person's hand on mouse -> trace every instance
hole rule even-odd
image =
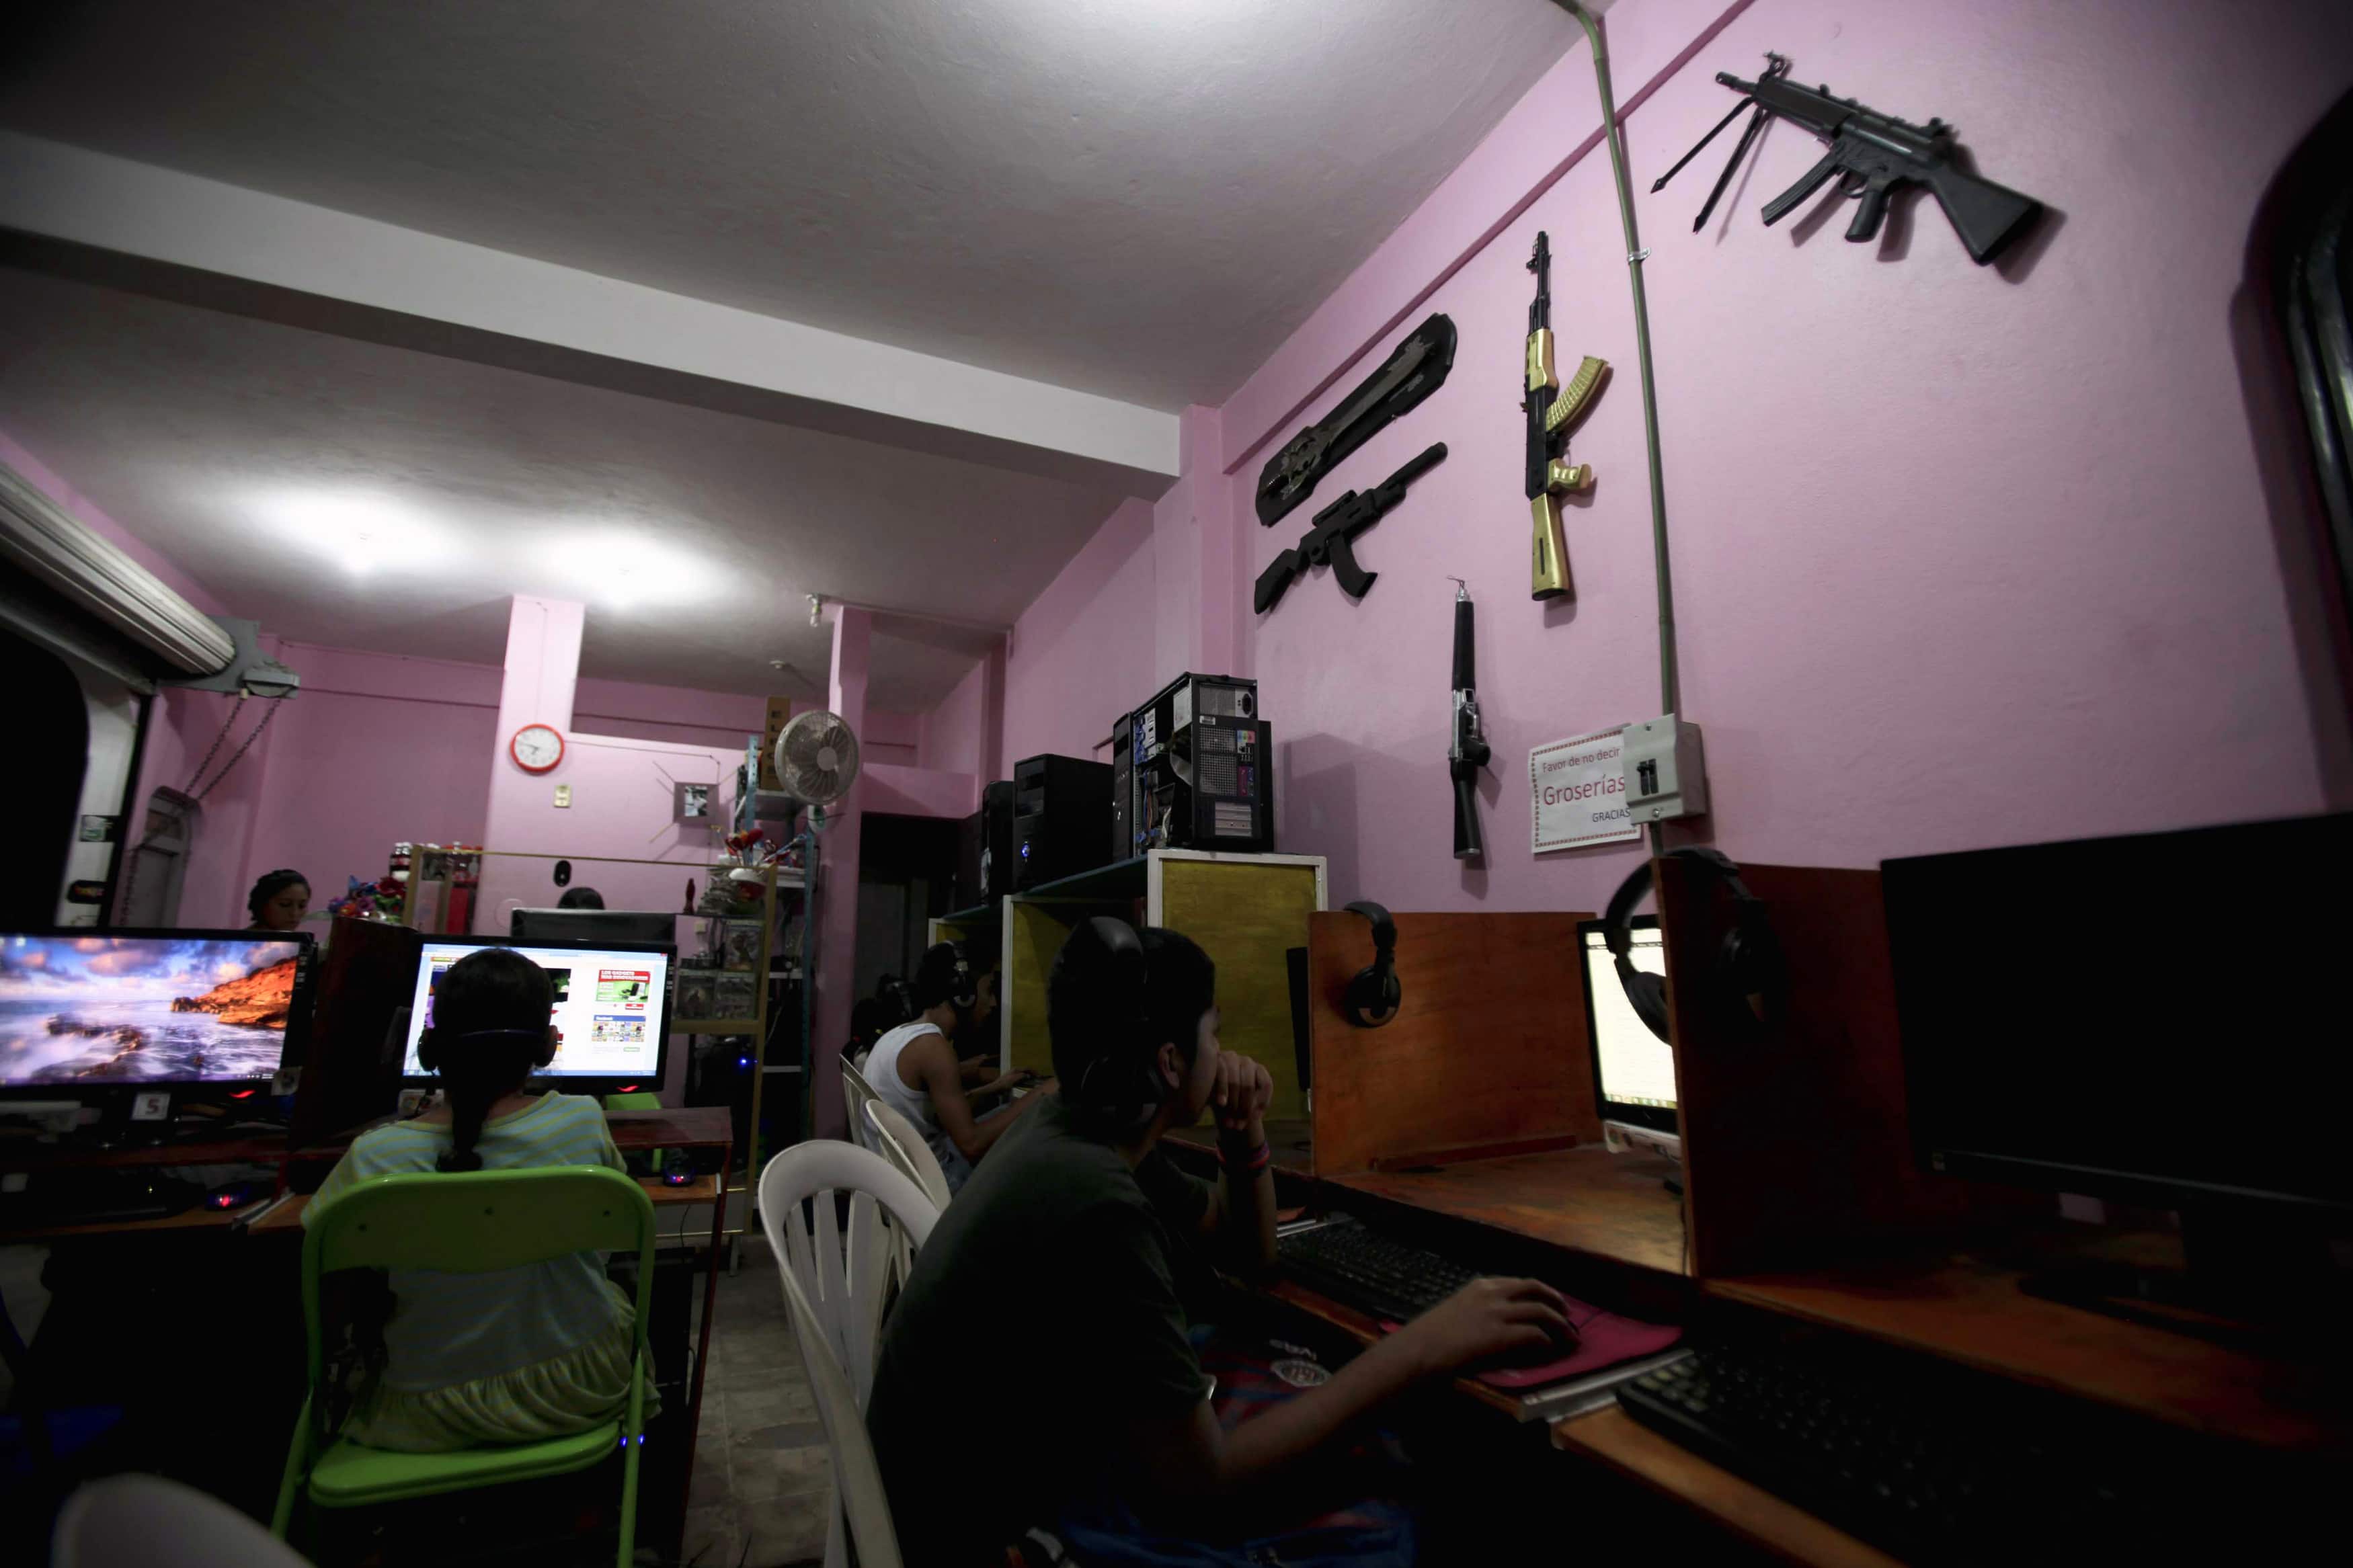
[[[1210,1103],[1220,1129],[1227,1133],[1262,1132],[1263,1117],[1272,1097],[1272,1081],[1267,1068],[1254,1059],[1227,1051],[1218,1058]]]
[[[1428,1373],[1451,1373],[1478,1363],[1552,1343],[1567,1346],[1577,1342],[1565,1299],[1554,1288],[1534,1279],[1492,1277],[1476,1279],[1398,1331],[1397,1340],[1412,1342],[1421,1369]]]

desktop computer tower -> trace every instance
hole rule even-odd
[[[1138,853],[1136,839],[1136,805],[1134,795],[1134,766],[1133,740],[1134,714],[1124,712],[1114,720],[1112,733],[1113,789],[1110,859],[1114,862],[1133,858]]]
[[[980,869],[985,822],[983,814],[977,811],[957,822],[957,853],[949,908],[960,910],[980,904],[982,898]]]
[[[1019,891],[1106,864],[1112,816],[1113,769],[1107,764],[1068,756],[1043,754],[1016,763],[1013,781],[1014,891]]]
[[[982,794],[976,879],[979,893],[974,902],[993,904],[1014,890],[1014,855],[1013,834],[1015,787],[1010,779],[988,784]]]
[[[1255,680],[1187,674],[1171,683],[1114,729],[1114,751],[1127,758],[1125,857],[1159,847],[1257,853],[1274,848],[1271,727],[1258,716]]]

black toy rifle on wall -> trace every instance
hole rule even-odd
[[[1978,178],[1958,167],[1952,128],[1935,118],[1923,127],[1881,114],[1854,100],[1832,97],[1826,85],[1811,89],[1789,82],[1788,58],[1768,53],[1767,69],[1753,83],[1719,71],[1715,80],[1746,95],[1740,103],[1651,188],[1657,192],[1747,105],[1755,105],[1751,121],[1694,225],[1701,227],[1768,115],[1786,119],[1830,143],[1829,151],[1804,176],[1761,209],[1766,225],[1776,223],[1837,175],[1842,194],[1862,203],[1845,235],[1851,242],[1869,241],[1879,233],[1893,189],[1905,184],[1922,184],[1935,195],[1974,262],[1988,264],[2030,226],[2043,207],[2034,199]]]
[[[1567,387],[1562,390],[1554,364],[1554,338],[1550,328],[1549,250],[1547,233],[1539,231],[1526,268],[1536,275],[1536,289],[1529,310],[1522,406],[1525,422],[1525,492],[1530,501],[1533,524],[1531,596],[1539,601],[1568,595],[1570,584],[1565,555],[1565,537],[1556,495],[1589,489],[1594,479],[1590,466],[1563,461],[1568,428],[1581,416],[1609,373],[1606,362],[1587,355]]]
[[[1293,581],[1314,565],[1328,562],[1345,592],[1360,599],[1376,582],[1378,574],[1366,571],[1354,559],[1351,541],[1404,500],[1409,483],[1447,457],[1447,447],[1438,442],[1420,453],[1379,485],[1365,491],[1348,491],[1313,517],[1311,529],[1296,547],[1281,552],[1255,581],[1254,607],[1261,615],[1277,604]]]
[[[1427,319],[1324,419],[1303,430],[1265,463],[1256,486],[1255,510],[1262,525],[1271,526],[1307,498],[1320,479],[1373,435],[1436,391],[1451,372],[1457,333],[1450,317],[1439,312]]]

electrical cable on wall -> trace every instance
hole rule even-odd
[[[1588,40],[1603,117],[1604,140],[1609,152],[1620,212],[1634,313],[1650,482],[1658,605],[1662,712],[1674,714],[1681,712],[1669,551],[1651,350],[1641,264],[1648,255],[1641,247],[1604,44],[1597,19],[1573,0],[1555,0],[1580,23]],[[1651,851],[1655,855],[1664,848],[1662,823],[1649,824]]]
[[[185,792],[192,805],[197,805],[227,776],[268,728],[283,700],[270,700],[269,708],[245,740],[210,780],[197,786],[233,727],[251,693],[240,692],[220,731],[192,775]]]

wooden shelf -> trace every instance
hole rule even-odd
[[[1614,1406],[1554,1425],[1555,1447],[1594,1459],[1710,1517],[1728,1530],[1785,1560],[1822,1568],[1899,1568],[1898,1561],[1644,1427]]]
[[[1010,895],[1018,902],[1124,902],[1144,896],[1148,857],[1135,857],[1061,878]]]
[[[1422,1168],[1369,1172],[1324,1178],[1331,1185],[1576,1251],[1675,1276],[1684,1273],[1684,1230],[1682,1201],[1662,1185],[1675,1167],[1662,1160],[1610,1152],[1599,1145]]]

